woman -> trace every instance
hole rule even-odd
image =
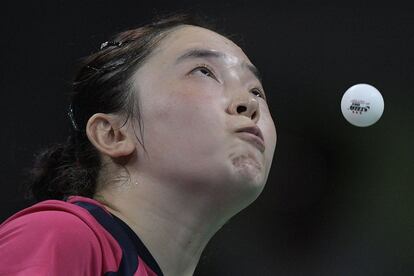
[[[229,39],[182,16],[176,16],[118,34],[110,41],[103,43],[100,50],[85,59],[75,79],[69,113],[74,131],[65,144],[56,145],[39,154],[32,172],[31,192],[38,203],[17,213],[0,226],[0,275],[192,275],[202,252],[209,240],[228,220],[255,200],[264,188],[270,169],[276,144],[276,132],[257,69],[240,48]]]

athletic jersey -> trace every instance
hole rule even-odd
[[[80,196],[71,196],[63,200],[46,200],[18,212],[9,218],[0,225],[0,276],[8,275],[31,276],[46,275],[55,276],[93,276],[101,275],[110,276],[158,276],[163,275],[158,264],[139,238],[126,223],[106,210],[102,204],[95,200]]]

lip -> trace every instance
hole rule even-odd
[[[257,148],[263,153],[265,150],[265,146],[264,142],[261,138],[256,135],[249,132],[237,132],[237,135],[242,139],[250,143]]]
[[[259,127],[258,127],[254,125],[253,126],[249,126],[242,128],[238,129],[237,132],[246,132],[251,133],[257,136],[264,142],[264,138],[262,133]]]

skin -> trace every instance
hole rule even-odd
[[[199,27],[184,25],[173,30],[136,72],[132,79],[135,91],[140,103],[143,126],[143,138],[148,157],[137,140],[136,135],[140,137],[132,121],[123,126],[123,117],[116,114],[97,113],[90,118],[87,125],[87,137],[99,151],[105,164],[98,181],[98,191],[95,196],[111,212],[125,221],[144,243],[157,261],[165,275],[193,275],[201,254],[210,239],[228,220],[255,200],[264,188],[271,167],[277,139],[275,125],[266,101],[260,97],[257,89],[263,90],[261,83],[246,65],[252,63],[240,48],[230,40],[212,31]],[[266,147],[263,152],[242,138],[241,134],[235,132],[240,128],[255,125],[261,129]],[[225,54],[221,57],[189,58],[177,62],[177,58],[192,49],[202,49]],[[130,177],[126,175],[121,163],[128,170]],[[210,72],[199,65],[209,67]]]

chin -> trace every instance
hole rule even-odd
[[[233,174],[236,181],[242,183],[239,185],[249,187],[253,189],[263,189],[265,182],[265,169],[262,165],[252,158],[247,158],[243,156],[239,156],[231,160],[233,169]]]

